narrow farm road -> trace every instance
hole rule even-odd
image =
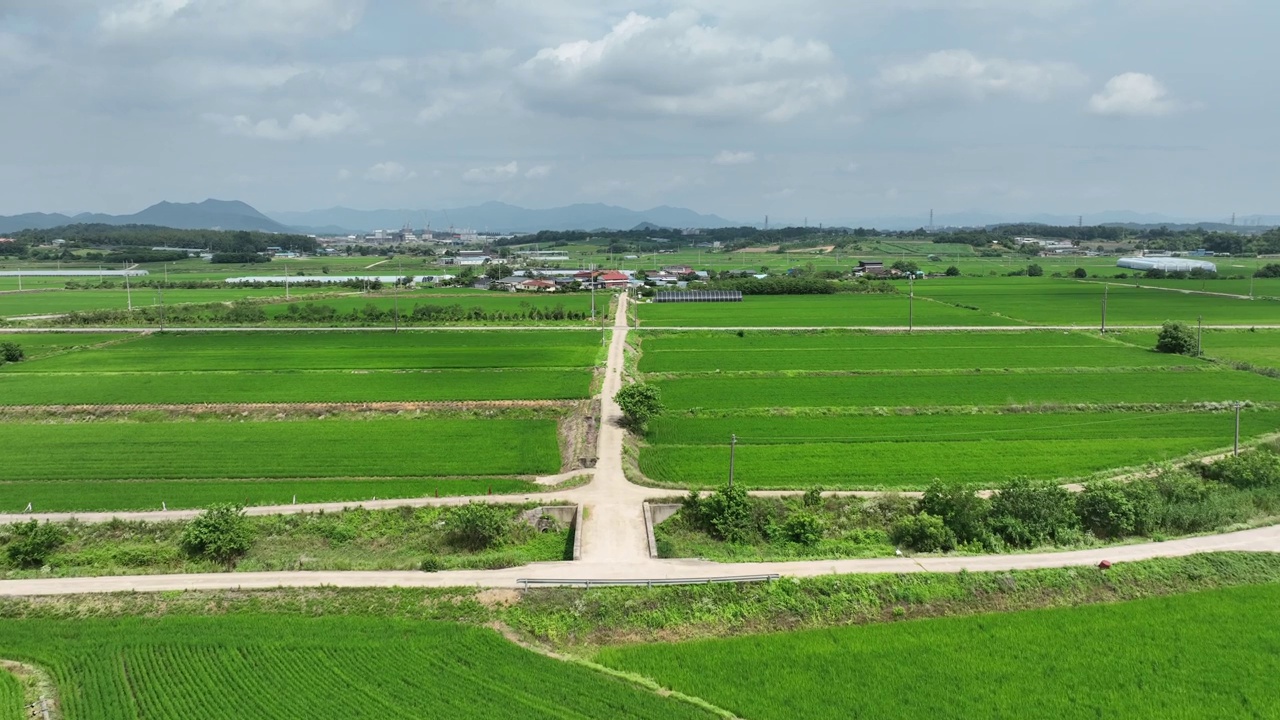
[[[918,333],[935,332],[1016,332],[1047,331],[1088,331],[1099,329],[1096,324],[1050,325],[972,326],[904,326],[831,325],[825,326],[665,326],[646,324],[648,330],[668,332],[742,331],[801,331],[848,330],[854,331],[895,333],[912,331]],[[167,327],[167,333],[217,333],[240,332],[252,333],[327,332],[347,333],[362,332],[391,332],[484,331],[583,331],[599,332],[598,325],[519,326],[442,325],[436,326],[401,327],[397,330],[390,326],[347,327],[279,326]],[[80,327],[74,328],[52,327],[4,327],[4,334],[29,333],[140,333],[157,331],[158,327]],[[1205,324],[1203,328],[1209,330],[1280,329],[1280,323],[1263,324],[1243,322],[1235,324]],[[1109,323],[1108,328],[1113,332],[1132,330],[1160,330],[1162,325]]]

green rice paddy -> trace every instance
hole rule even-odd
[[[1280,671],[1280,631],[1273,619],[1280,586],[1262,585],[1105,605],[905,622],[671,644],[638,645],[600,650],[597,658],[607,665],[653,678],[663,686],[703,698],[742,717],[787,720],[794,718],[966,718],[985,717],[1122,718],[1267,717],[1280,705],[1280,685],[1273,680]]]

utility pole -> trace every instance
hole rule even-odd
[[[733,487],[734,479],[735,461],[736,447],[737,441],[736,434],[731,434],[731,448],[729,468],[729,480],[728,485],[730,489]]]
[[[165,328],[165,310],[163,294],[164,287],[162,285],[159,291],[160,309],[160,319],[161,331],[164,332]]]
[[[1101,332],[1105,334],[1106,330],[1106,319],[1108,299],[1109,285],[1104,284],[1104,297],[1102,301],[1102,309]]]
[[[909,333],[913,331],[913,317],[914,295],[914,273],[912,273],[909,282],[909,325],[908,327]]]
[[[289,271],[288,266],[289,265],[285,264],[285,278],[284,278],[286,293],[286,300],[290,299],[289,280]]]
[[[131,293],[131,289],[128,271],[126,271],[125,275],[127,298],[127,306],[129,311],[132,311]]]
[[[594,322],[596,316],[595,293],[595,266],[593,262],[590,266],[590,271],[589,280],[591,288],[591,317]]]
[[[1240,424],[1240,415],[1242,402],[1241,404],[1238,400],[1235,404],[1235,435],[1233,455],[1239,455]]]
[[[1197,343],[1197,350],[1196,357],[1202,357],[1202,331],[1203,317],[1201,314],[1198,318]]]

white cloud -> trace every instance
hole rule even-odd
[[[1181,104],[1171,98],[1166,88],[1155,77],[1143,73],[1129,72],[1112,77],[1105,85],[1102,90],[1091,97],[1088,104],[1089,111],[1095,114],[1107,116],[1160,116],[1167,115],[1181,109]]]
[[[933,104],[958,101],[975,102],[992,97],[1007,96],[1034,101],[1046,100],[1062,88],[1080,85],[1085,81],[1084,75],[1072,64],[1053,62],[1040,63],[994,58],[983,59],[966,50],[946,50],[929,54],[920,59],[883,68],[874,81],[882,105],[893,107]]]
[[[754,152],[746,151],[732,151],[724,150],[711,159],[711,163],[718,165],[741,165],[754,163],[756,160],[756,156]]]
[[[507,182],[516,178],[519,173],[519,166],[517,161],[513,161],[505,165],[490,167],[471,168],[462,175],[462,181],[473,184],[494,184]]]
[[[526,103],[557,114],[619,117],[664,116],[729,119],[742,117],[781,122],[844,98],[847,83],[829,46],[817,41],[799,41],[787,36],[769,40],[703,24],[696,11],[678,11],[659,19],[631,13],[598,40],[581,40],[543,49],[517,69]]]
[[[340,169],[336,175],[336,179],[341,182],[349,180],[351,176],[350,170],[344,168]]]
[[[524,174],[525,178],[538,180],[547,178],[551,175],[552,169],[552,165],[538,165],[531,168]]]
[[[224,133],[262,139],[286,141],[305,139],[319,139],[331,137],[358,129],[359,116],[349,108],[337,113],[324,112],[314,116],[304,113],[294,114],[285,124],[274,118],[255,121],[244,115],[231,116],[212,114],[205,115],[206,120],[218,124]]]
[[[375,164],[368,169],[364,175],[365,179],[372,182],[389,183],[395,183],[408,181],[417,177],[416,171],[410,170],[400,163],[392,161],[388,161]]]
[[[363,15],[365,0],[129,0],[115,3],[100,11],[99,26],[109,36],[115,38],[138,38],[150,35],[178,33],[196,37],[218,36],[236,38],[320,36],[352,29]]]

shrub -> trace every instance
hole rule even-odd
[[[1280,486],[1280,456],[1265,450],[1254,450],[1221,459],[1214,463],[1201,465],[1200,472],[1206,478],[1240,489],[1269,488]]]
[[[960,275],[961,273],[960,269],[956,266],[953,265],[948,267],[945,271],[945,275],[951,277],[955,277]]]
[[[890,529],[890,537],[895,544],[920,552],[936,552],[950,549],[955,546],[955,537],[941,518],[922,512],[915,515],[910,515],[899,518]]]
[[[19,568],[38,568],[45,564],[49,556],[65,542],[66,534],[62,527],[47,522],[42,525],[36,519],[29,522],[14,524],[11,529],[11,538],[6,551],[7,558],[12,565]]]
[[[825,523],[818,515],[808,510],[793,512],[786,520],[782,528],[784,536],[789,540],[802,545],[811,546],[815,545],[821,541],[825,533]]]
[[[805,492],[802,499],[803,506],[809,508],[817,508],[823,505],[822,488],[815,486]]]
[[[1044,275],[1044,271],[1041,265],[1035,264],[1029,264],[1026,269],[1026,275],[1030,277],[1040,277]]]
[[[510,522],[506,512],[501,508],[483,503],[470,503],[450,509],[445,519],[445,526],[451,543],[469,550],[483,550],[500,544],[508,533]]]
[[[1075,500],[1070,492],[1056,485],[1035,483],[1020,479],[1011,482],[999,491],[992,500],[989,527],[1011,546],[1028,547],[1052,543],[1064,543],[1074,540],[1080,529],[1079,520],[1075,512]]]
[[[430,556],[422,560],[419,569],[423,572],[433,573],[444,569],[444,566],[440,559],[434,556]]]
[[[230,564],[249,551],[253,542],[253,530],[242,506],[227,504],[214,504],[189,523],[183,531],[181,542],[183,549],[190,555]]]
[[[751,511],[747,491],[741,486],[726,486],[721,487],[711,495],[698,501],[698,514],[701,524],[712,536],[727,542],[741,542],[747,540],[751,527]]]
[[[984,540],[987,535],[986,523],[990,510],[990,501],[965,488],[946,485],[935,481],[926,491],[919,505],[920,511],[940,518],[953,534],[959,544]]]
[[[25,354],[22,348],[18,344],[11,342],[4,342],[0,344],[0,365],[6,362],[11,363],[16,363],[21,361],[25,358]]]
[[[1105,539],[1148,534],[1156,529],[1158,506],[1158,497],[1150,485],[1137,483],[1123,484],[1113,481],[1104,481],[1088,484],[1077,500],[1077,512],[1083,527],[1097,537]]]
[[[1088,274],[1087,270],[1081,267],[1079,267],[1074,270],[1072,274],[1074,278],[1080,279],[1088,278]]]
[[[661,415],[664,409],[661,402],[660,391],[656,386],[646,383],[636,383],[625,386],[614,397],[624,415],[624,422],[629,426],[635,429],[642,429],[648,420]]]
[[[1159,352],[1172,354],[1195,355],[1197,350],[1197,344],[1195,335],[1189,327],[1182,323],[1165,322],[1160,331],[1155,349]]]
[[[1254,273],[1254,278],[1280,278],[1280,263],[1268,263]]]

